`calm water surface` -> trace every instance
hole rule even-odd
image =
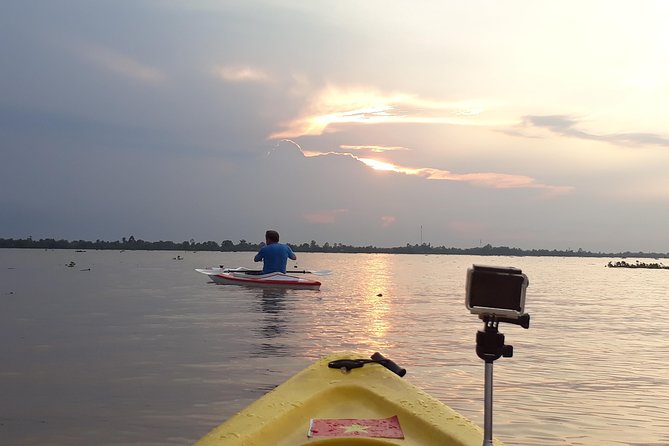
[[[333,351],[354,350],[370,354],[378,350],[409,370],[405,378],[482,426],[484,364],[475,354],[475,334],[483,324],[464,308],[465,271],[472,263],[520,267],[530,278],[526,307],[533,319],[529,330],[502,323],[501,330],[514,348],[514,356],[494,362],[495,396],[494,433],[508,445],[669,446],[669,312],[669,270],[608,269],[603,266],[611,259],[381,255],[298,254],[300,268],[335,270],[333,275],[323,278],[321,291],[263,290],[214,285],[192,269],[214,265],[251,266],[253,253],[204,253],[6,250],[0,250],[0,445],[189,445],[228,417],[321,356]]]

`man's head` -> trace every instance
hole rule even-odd
[[[277,231],[273,230],[267,230],[266,233],[266,240],[267,244],[278,243],[279,241],[279,234]]]

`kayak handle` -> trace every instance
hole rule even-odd
[[[373,360],[387,368],[394,373],[401,377],[406,376],[406,370],[391,360],[386,358],[379,352],[375,352],[371,357]]]
[[[396,363],[389,359],[384,357],[381,353],[377,352],[371,356],[371,359],[343,359],[332,361],[327,364],[329,368],[343,369],[349,372],[351,369],[363,367],[365,364],[372,363],[380,364],[399,376],[402,377],[406,374],[406,369],[399,366]]]

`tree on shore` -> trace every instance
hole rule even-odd
[[[656,253],[630,252],[608,253],[584,251],[581,247],[576,251],[571,249],[563,250],[554,250],[538,249],[526,250],[504,246],[495,247],[489,244],[481,247],[467,248],[459,248],[439,246],[435,247],[426,243],[387,248],[382,248],[371,246],[358,247],[341,243],[332,243],[326,242],[321,246],[313,239],[309,243],[289,244],[295,252],[359,253],[427,254],[456,255],[504,256],[565,257],[613,257],[664,258],[669,257],[669,253]],[[230,240],[225,240],[219,244],[214,241],[197,242],[193,239],[179,243],[168,241],[161,241],[151,242],[137,239],[132,234],[129,238],[124,237],[119,241],[105,241],[98,239],[94,241],[76,240],[78,241],[58,240],[51,238],[35,240],[31,237],[24,239],[0,238],[0,248],[64,249],[127,250],[203,251],[238,252],[255,252],[260,248],[261,244],[250,243],[242,239],[236,244]]]

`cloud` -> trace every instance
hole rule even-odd
[[[313,96],[303,115],[292,120],[284,125],[284,129],[271,134],[269,138],[293,138],[310,135],[320,135],[336,126],[351,124],[361,124],[368,125],[390,123],[414,123],[464,125],[499,125],[503,122],[484,120],[479,117],[483,112],[482,104],[459,102],[446,102],[420,98],[415,95],[400,93],[391,94],[363,88],[354,89],[348,88],[329,87],[320,91]]]
[[[407,147],[395,146],[371,145],[340,145],[340,148],[345,151],[351,150],[356,151],[368,151],[374,153],[380,153],[390,151],[406,151],[411,150]]]
[[[558,135],[582,139],[607,142],[613,144],[625,146],[653,145],[665,147],[669,147],[669,137],[654,133],[636,132],[601,134],[591,133],[578,129],[579,121],[569,116],[563,115],[529,115],[524,117],[522,126],[526,129],[531,128],[545,128]],[[530,136],[521,132],[520,136]]]
[[[113,49],[91,44],[80,45],[80,52],[88,59],[101,68],[120,76],[148,83],[157,83],[163,81],[166,76],[159,70],[146,64],[137,61],[128,56]]]
[[[427,168],[418,169],[417,174],[423,176],[431,180],[437,180],[460,181],[500,189],[525,188],[541,189],[554,194],[561,194],[571,192],[574,188],[570,186],[554,186],[541,183],[534,178],[523,175],[518,175],[490,172],[469,173],[463,174],[456,174],[446,170]]]
[[[403,167],[395,165],[391,163],[370,158],[354,157],[358,160],[375,170],[386,171],[391,171],[408,174],[416,174],[416,170]]]
[[[226,82],[236,83],[249,82],[267,82],[270,78],[266,73],[259,69],[249,66],[234,66],[218,65],[212,70],[214,75],[218,78]]]
[[[465,173],[459,174],[447,170],[428,167],[407,167],[371,158],[359,157],[352,154],[346,154],[375,170],[392,172],[417,176],[430,180],[438,180],[464,182],[477,185],[499,189],[516,189],[520,188],[541,189],[551,194],[562,194],[571,192],[574,188],[570,186],[555,186],[542,183],[529,176],[490,172]],[[322,155],[345,155],[340,153],[319,154]],[[308,151],[304,154],[309,156]]]
[[[303,150],[298,144],[291,140],[287,139],[280,140],[282,141],[288,141],[296,145],[305,156],[310,157],[325,155],[345,155],[352,156],[357,159],[366,163],[368,159],[370,164],[376,164],[378,170],[383,162],[371,159],[365,158],[361,156],[353,155],[352,152],[370,154],[378,154],[386,152],[407,151],[412,150],[406,147],[398,146],[372,145],[340,145],[338,150],[321,151],[315,150]],[[384,169],[388,171],[393,169]]]
[[[395,223],[396,219],[396,217],[394,216],[382,216],[381,219],[383,228],[388,227]]]
[[[270,136],[287,138],[311,135],[319,136],[328,131],[335,131],[335,127],[348,124],[400,124],[405,123],[491,126],[509,123],[482,119],[483,108],[472,103],[435,101],[406,94],[385,94],[374,90],[327,87],[316,94],[304,115],[286,124],[285,130]],[[550,194],[563,194],[573,191],[573,187],[544,184],[531,176],[492,172],[455,173],[448,170],[431,167],[416,167],[400,165],[374,156],[385,152],[410,151],[408,147],[400,146],[340,144],[337,150],[321,151],[299,149],[306,157],[346,155],[375,170],[392,172],[421,177],[430,180],[454,181],[501,189],[540,189]],[[536,126],[545,126],[557,131],[571,128],[577,123],[566,116],[538,116],[528,122]]]
[[[307,151],[303,150],[301,146],[296,142],[290,139],[282,139],[277,141],[275,145],[267,152],[267,156],[271,156],[273,152],[278,151],[294,153],[303,156],[316,156],[321,153],[314,153]]]
[[[337,217],[348,212],[348,209],[335,209],[333,210],[327,210],[307,213],[303,216],[305,221],[312,224],[331,224],[336,223]]]

